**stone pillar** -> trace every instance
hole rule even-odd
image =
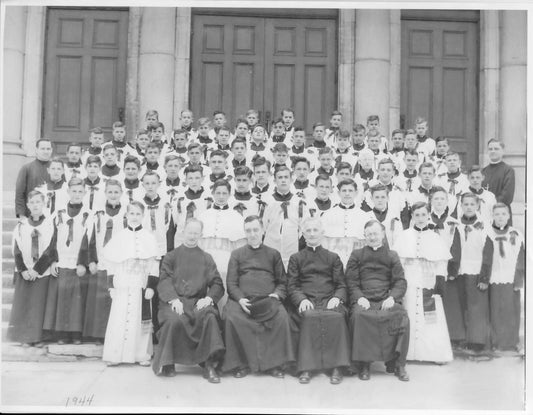
[[[480,15],[480,111],[479,134],[479,161],[482,166],[488,164],[488,157],[486,151],[486,144],[490,138],[499,138],[499,79],[500,75],[499,42],[500,35],[499,30],[499,11],[495,10],[483,10]]]
[[[176,20],[176,8],[152,7],[142,8],[140,35],[139,64],[139,123],[138,127],[143,127],[146,112],[151,109],[156,109],[159,113],[159,118],[167,130],[171,130],[174,110],[174,64]]]
[[[130,7],[129,11],[128,34],[127,74],[126,87],[125,120],[128,136],[128,140],[133,141],[136,133],[144,124],[139,112],[139,98],[138,94],[139,80],[139,57],[140,29],[142,12],[142,8],[138,7]]]
[[[192,33],[191,32],[191,8],[185,7],[178,7],[176,17],[176,32],[175,67],[174,92],[174,103],[173,128],[177,128],[180,124],[179,121],[181,111],[190,107],[189,98],[190,64],[190,46]]]
[[[390,11],[390,64],[389,87],[389,130],[385,133],[389,138],[391,131],[400,127],[401,99],[401,14],[401,10],[395,9]]]
[[[500,106],[499,129],[500,135],[506,146],[506,162],[515,168],[516,174],[516,181],[515,204],[521,204],[525,203],[525,180],[527,116],[527,11],[500,11],[500,79],[499,98]],[[516,207],[520,210],[514,210],[518,214],[523,213],[523,205]]]
[[[356,13],[355,40],[355,122],[366,123],[367,115],[376,114],[380,116],[381,130],[382,134],[389,136],[389,85],[391,58],[390,47],[390,39],[391,31],[389,10],[367,10],[357,9]]]
[[[343,123],[346,129],[351,129],[356,122],[354,117],[355,113],[354,106],[354,85],[355,81],[354,76],[355,52],[355,15],[356,13],[354,9],[339,9],[339,33],[338,40],[339,44],[338,49],[338,107],[339,111],[343,114]]]
[[[4,55],[3,82],[3,128],[4,154],[17,155],[24,155],[21,144],[23,97],[24,73],[24,66],[26,43],[26,31],[27,7],[17,6],[5,6],[4,37],[4,44],[3,51]]]

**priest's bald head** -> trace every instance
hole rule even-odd
[[[364,231],[365,238],[368,246],[373,247],[371,248],[376,248],[380,247],[383,243],[384,238],[385,234],[384,232],[385,228],[378,220],[370,220],[365,224]]]

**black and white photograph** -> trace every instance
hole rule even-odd
[[[6,413],[161,412],[184,413],[429,413],[532,413],[527,350],[528,270],[527,211],[528,106],[532,87],[527,56],[532,56],[531,2],[513,2],[245,1],[117,0],[4,0],[0,1],[2,176],[2,334],[0,410]]]

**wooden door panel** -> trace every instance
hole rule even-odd
[[[115,10],[50,9],[48,17],[47,48],[45,75],[45,83],[43,135],[60,144],[74,141],[87,142],[89,128],[102,127],[109,138],[112,124],[119,119],[119,108],[124,107],[125,95],[128,12]]]
[[[405,128],[412,128],[416,117],[425,117],[429,123],[430,134],[434,137],[442,135],[449,137],[451,148],[461,154],[464,164],[470,165],[478,161],[477,150],[478,146],[477,125],[478,116],[477,93],[477,73],[478,69],[477,42],[477,24],[471,22],[427,21],[406,20],[402,22],[402,112],[406,121]]]

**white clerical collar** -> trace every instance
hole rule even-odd
[[[249,244],[249,246],[253,249],[257,249],[261,247],[262,243],[258,243],[260,244],[254,245]]]
[[[314,246],[312,246],[308,244],[307,243],[307,247],[312,250],[315,251],[322,245],[320,244]]]
[[[375,247],[371,247],[372,250],[376,251],[382,247],[384,245],[380,244],[379,246]]]

